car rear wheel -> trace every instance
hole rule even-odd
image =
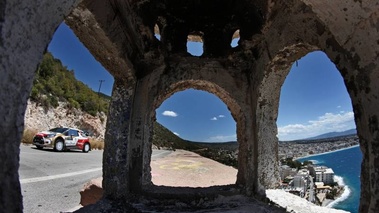
[[[60,152],[64,150],[64,141],[62,139],[58,139],[55,141],[55,145],[54,147],[55,151],[56,151]]]
[[[88,153],[90,150],[90,144],[89,143],[85,143],[83,147],[83,150],[81,150],[85,153]]]

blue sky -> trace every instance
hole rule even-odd
[[[318,51],[310,53],[298,61],[298,65],[294,64],[282,88],[280,101],[278,121],[278,136],[280,140],[292,140],[310,137],[333,131],[342,131],[355,128],[354,117],[352,110],[351,103],[341,76],[335,66],[324,53]],[[216,96],[207,92],[190,89],[175,94],[165,101],[156,111],[157,121],[184,139],[195,141],[222,142],[236,140],[236,124],[225,104]],[[111,96],[113,77],[93,57],[66,25],[62,24],[57,30],[48,48],[50,52],[71,70],[74,70],[76,78],[83,82],[97,92],[99,88],[99,80],[104,80],[100,91]],[[194,55],[201,54],[202,43],[191,43],[187,45],[189,51]],[[236,39],[232,45],[236,45]]]

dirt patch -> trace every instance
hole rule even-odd
[[[224,165],[210,159],[202,157],[198,154],[183,150],[178,150],[165,157],[156,160],[152,160],[151,164],[152,174],[152,182],[156,185],[194,187],[206,187],[213,186],[234,184],[236,181],[237,170],[233,167]]]

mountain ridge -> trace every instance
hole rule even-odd
[[[357,133],[356,129],[350,129],[348,130],[343,131],[339,132],[335,131],[334,132],[330,132],[318,135],[313,137],[302,139],[303,140],[308,140],[323,139],[337,137],[351,135],[357,134]]]

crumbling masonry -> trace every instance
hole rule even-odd
[[[56,29],[64,20],[94,56],[115,78],[106,133],[106,145],[103,159],[104,199],[115,200],[127,200],[132,195],[144,194],[151,185],[150,167],[152,124],[155,118],[155,109],[173,93],[189,88],[201,89],[217,95],[229,108],[237,124],[237,134],[239,145],[239,165],[236,185],[245,196],[264,197],[266,188],[274,187],[278,184],[277,131],[276,123],[280,90],[292,63],[311,51],[318,50],[325,52],[341,73],[352,101],[357,129],[364,158],[362,162],[360,212],[379,212],[379,36],[379,2],[375,0],[335,0],[331,1],[309,0],[158,0],[64,0],[0,0],[0,143],[0,209],[6,212],[22,212],[22,200],[18,173],[19,163],[19,146],[24,124],[24,114],[35,71]],[[192,56],[186,52],[186,40],[201,37],[205,50],[201,57]],[[240,36],[239,45],[235,49],[230,46],[233,36]],[[161,39],[157,40],[154,35],[154,26],[159,29]]]

